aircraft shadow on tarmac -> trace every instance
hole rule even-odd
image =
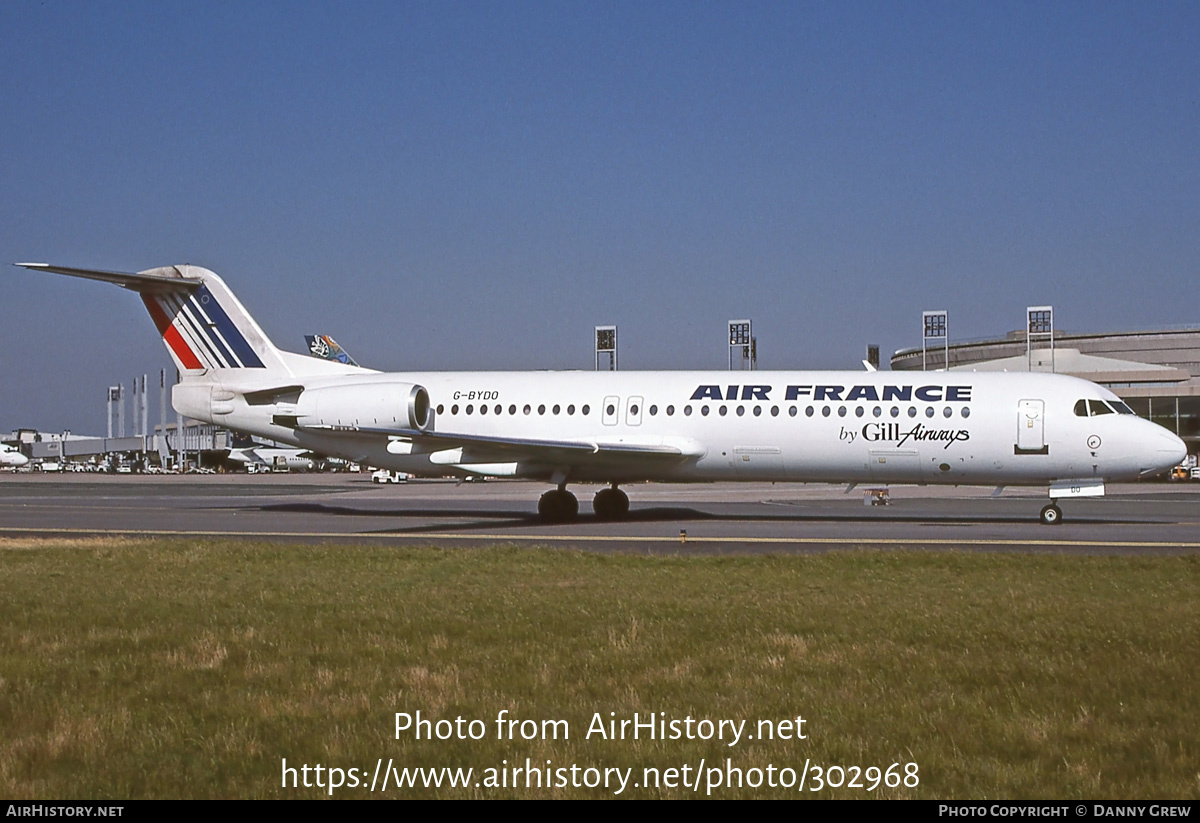
[[[633,509],[620,521],[601,520],[589,512],[581,511],[574,523],[565,525],[608,527],[618,524],[711,522],[776,523],[920,523],[932,526],[953,526],[987,524],[1026,524],[1042,528],[1038,522],[1036,509],[1027,513],[997,512],[982,515],[945,513],[933,516],[928,512],[904,512],[893,509],[861,511],[849,506],[842,511],[715,513],[688,507],[653,507]],[[420,533],[491,528],[525,528],[544,525],[536,513],[472,508],[397,508],[377,509],[315,503],[286,503],[251,507],[259,511],[282,514],[291,513],[343,517],[434,519],[442,522],[377,530],[381,533],[394,532]],[[1143,525],[1162,521],[1072,515],[1068,523],[1082,525]]]

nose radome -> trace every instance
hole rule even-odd
[[[1172,432],[1159,425],[1143,419],[1137,419],[1130,422],[1136,424],[1140,433],[1135,441],[1138,449],[1141,477],[1154,476],[1182,463],[1187,455],[1187,448],[1183,441]]]
[[[1178,436],[1168,431],[1162,430],[1159,450],[1172,458],[1171,466],[1179,465],[1183,462],[1187,455],[1187,448],[1184,442]]]

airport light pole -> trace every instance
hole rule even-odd
[[[752,332],[752,321],[748,319],[728,320],[728,333],[729,357],[728,370],[734,370],[735,349],[738,353],[737,358],[740,370],[754,370],[757,358],[756,341]]]
[[[108,387],[106,408],[107,414],[107,436],[110,440],[114,435],[114,428],[113,424],[114,416],[114,407],[115,405],[116,416],[119,422],[120,434],[123,437],[123,415],[121,414],[122,398],[122,385]]]
[[[615,372],[618,368],[617,341],[617,325],[596,326],[594,338],[595,342],[595,370],[600,371],[602,359],[607,363],[607,370]]]
[[[184,456],[183,427],[183,419],[180,413],[176,411],[176,471],[179,472],[183,470]],[[178,369],[176,371],[176,384],[180,383],[180,373]]]
[[[943,351],[943,369],[949,369],[948,350],[948,312],[945,310],[923,311],[922,362],[922,371],[928,370],[927,363],[927,356],[930,340],[941,344]]]
[[[880,346],[877,344],[867,344],[866,349],[866,355],[865,362],[869,364],[873,369],[878,370],[880,363]]]
[[[161,468],[165,470],[167,462],[165,458],[167,454],[166,443],[166,398],[165,369],[160,369],[160,416],[159,437],[163,439],[156,442],[158,453],[159,451]]]
[[[1034,338],[1041,340],[1049,339],[1051,359],[1051,372],[1056,372],[1053,326],[1053,306],[1033,306],[1027,308],[1027,370],[1032,371],[1032,355]]]

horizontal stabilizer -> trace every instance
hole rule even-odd
[[[139,294],[177,368],[182,372],[198,373],[237,370],[258,379],[265,375],[284,381],[295,377],[279,352],[220,278],[208,269],[191,265],[165,266],[132,273],[60,266],[43,263],[16,264],[25,268],[110,283]]]
[[[112,283],[139,293],[160,294],[170,292],[193,292],[203,286],[203,281],[184,277],[180,274],[125,273],[100,270],[55,266],[44,263],[18,263],[14,265],[37,271],[43,271]]]

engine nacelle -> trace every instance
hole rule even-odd
[[[430,395],[422,385],[394,382],[367,382],[307,389],[302,392],[296,404],[297,423],[302,426],[328,426],[361,428],[410,429],[424,431],[431,421]]]

